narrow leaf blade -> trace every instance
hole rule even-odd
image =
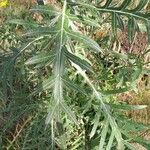
[[[121,6],[118,7],[119,10],[124,10],[128,5],[129,7],[129,5],[131,2],[131,0],[124,0],[121,5]]]
[[[84,89],[83,89],[78,85],[76,84],[68,78],[67,77],[63,77],[62,79],[65,85],[70,89],[70,88],[81,93],[85,95],[87,95],[87,94]]]
[[[78,122],[74,113],[67,105],[65,102],[60,102],[60,105],[64,111],[75,124],[78,125]]]
[[[139,4],[138,5],[135,9],[131,10],[134,12],[140,11],[140,10],[144,9],[144,8],[148,2],[150,0],[140,0]]]
[[[104,147],[105,142],[107,133],[108,131],[108,125],[109,125],[107,121],[105,123],[105,127],[104,125],[103,129],[101,133],[101,137],[99,146],[99,150],[102,150]]]
[[[69,36],[74,39],[79,41],[85,44],[90,48],[92,48],[92,50],[94,50],[96,52],[102,52],[102,50],[98,44],[97,42],[96,42],[92,39],[86,36],[76,32],[66,32],[68,36]]]
[[[112,147],[115,136],[113,131],[112,131],[107,145],[106,150],[111,150],[111,146]]]
[[[67,58],[71,60],[72,62],[78,65],[83,69],[90,72],[93,72],[91,65],[86,61],[82,59],[81,59],[78,57],[72,54],[66,50],[65,49],[65,54]]]
[[[101,113],[97,113],[95,117],[95,120],[92,130],[90,134],[90,138],[91,138],[95,135],[96,131],[97,128],[99,124],[100,114]]]
[[[28,60],[27,60],[25,64],[28,65],[39,64],[40,63],[49,61],[50,63],[55,57],[55,56],[54,52],[50,52],[52,53],[42,53],[38,54],[35,56],[34,56]]]
[[[117,109],[128,110],[137,110],[144,109],[148,106],[146,105],[132,105],[120,104],[116,105],[118,104],[112,104],[106,103],[109,105],[113,108]]]

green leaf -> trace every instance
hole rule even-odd
[[[150,20],[150,19],[149,15],[146,15],[142,13],[138,12],[134,12],[130,10],[125,10],[127,9],[123,10],[118,10],[117,6],[116,8],[114,7],[109,8],[111,7],[107,8],[103,7],[96,7],[93,5],[85,3],[80,3],[78,2],[75,4],[80,5],[86,7],[84,8],[92,9],[96,11],[98,11],[104,13],[112,13],[110,14],[114,13],[118,13],[117,14],[125,16],[130,17],[136,18],[141,20],[146,21]]]
[[[115,104],[105,103],[108,105],[112,107],[112,108],[124,110],[138,110],[143,109],[147,107],[147,105],[133,105],[121,104],[117,104],[119,105]]]
[[[94,124],[92,130],[90,134],[90,138],[91,138],[95,135],[97,128],[99,124],[100,114],[100,112],[96,114],[94,120]]]
[[[43,80],[42,85],[42,91],[44,91],[52,87],[54,83],[54,77],[50,77],[49,79]],[[40,90],[40,89],[39,88],[39,90]]]
[[[83,69],[85,70],[93,73],[93,71],[91,65],[86,61],[82,59],[81,59],[78,57],[72,54],[66,50],[64,51],[67,58],[69,59],[74,63],[78,65]]]
[[[68,88],[79,92],[85,95],[87,95],[86,91],[78,85],[76,84],[68,78],[67,77],[63,77],[62,79],[64,83]]]
[[[75,150],[79,149],[82,143],[83,139],[82,135],[81,137],[80,135],[72,144],[73,147],[69,150]],[[81,132],[81,134],[82,134],[82,133]]]
[[[135,35],[136,28],[135,23],[135,21],[133,17],[130,17],[128,21],[128,37],[130,44],[133,40]]]
[[[66,58],[63,52],[64,48],[65,38],[64,31],[66,12],[66,8],[67,4],[66,0],[64,2],[64,3],[61,14],[62,14],[60,20],[59,18],[57,25],[59,31],[60,29],[59,35],[54,43],[55,47],[53,47],[55,50],[56,56],[54,64],[54,71],[53,69],[54,77],[55,77],[54,82],[53,94],[54,103],[56,103],[56,106],[54,105],[56,107],[54,111],[56,111],[55,116],[57,116],[59,122],[60,120],[61,113],[59,109],[63,110],[65,111],[63,112],[68,113],[68,109],[64,106],[66,104],[63,104],[63,86],[62,77],[64,74],[65,68],[64,70],[65,64],[65,60]],[[49,119],[48,122],[50,122]],[[65,109],[66,108],[66,110],[63,109]]]
[[[47,35],[51,35],[52,34],[53,36],[53,33],[56,37],[57,35],[60,31],[58,30],[53,29],[55,28],[49,27],[39,27],[33,30],[31,30],[25,34],[23,35],[26,36],[30,37],[31,35],[31,37],[33,36],[37,36],[44,35],[42,36]]]
[[[30,96],[34,95],[41,92],[45,91],[53,87],[54,83],[54,77],[50,77],[49,79],[42,80],[44,81],[40,84],[42,85],[39,84],[35,91],[30,94]]]
[[[134,70],[133,74],[132,75],[132,81],[135,82],[138,78],[139,80],[139,78],[142,73],[142,66],[137,66]]]
[[[148,125],[144,125],[144,124],[138,122],[134,122],[134,121],[130,119],[125,117],[126,116],[120,116],[116,115],[116,118],[119,126],[121,126],[122,132],[122,133],[126,135],[126,131],[128,134],[130,131],[133,132],[142,132],[149,129],[149,126]]]
[[[114,36],[116,37],[117,31],[117,19],[115,11],[113,14],[112,12],[112,31]]]
[[[128,139],[130,139],[135,142],[138,143],[148,149],[150,148],[150,144],[149,140],[145,140],[144,138],[137,136],[136,137],[131,134],[128,134],[127,132],[125,133],[124,133],[127,138],[128,136]],[[125,143],[126,145],[126,141],[122,141]],[[131,131],[132,133],[132,130]]]
[[[16,60],[17,57],[21,55],[20,54],[26,50],[29,46],[37,41],[41,40],[42,38],[43,40],[43,36],[39,36],[41,37],[38,37],[32,40],[30,40],[30,42],[24,44],[19,48],[17,53],[13,59],[11,59],[13,60],[9,62],[11,63],[15,60]]]
[[[51,16],[56,15],[60,15],[61,13],[61,11],[57,9],[54,8],[56,7],[50,6],[42,6],[38,5],[37,7],[30,9],[30,11],[39,12],[41,12],[45,14],[49,14]]]
[[[53,53],[55,52],[47,53],[43,52],[45,53],[41,53],[35,56],[34,56],[28,60],[27,60],[25,64],[28,65],[38,64],[44,62],[52,62],[54,59],[56,54]]]
[[[23,25],[31,27],[39,27],[39,25],[34,21],[27,21],[20,19],[14,19],[7,22],[11,24]]]
[[[110,136],[109,139],[106,149],[107,150],[111,150],[111,148],[113,145],[114,137],[115,139],[114,131],[112,131]]]
[[[117,149],[121,150],[125,148],[124,147],[122,136],[121,130],[118,128],[118,124],[116,122],[115,118],[110,115],[110,114],[109,112],[108,119],[108,120],[112,129],[112,132],[114,132],[115,138],[117,142]]]
[[[116,17],[119,28],[121,28],[123,31],[124,27],[124,23],[123,20],[119,14],[116,14]]]
[[[112,0],[107,0],[104,6],[102,7],[106,8],[109,7],[112,2]]]
[[[146,21],[146,25],[148,37],[148,41],[150,45],[150,21]]]
[[[89,17],[81,16],[76,15],[68,14],[69,19],[75,21],[85,24],[96,27],[100,27],[99,23],[97,23],[99,22],[94,19],[90,19]]]
[[[128,59],[128,55],[121,53],[115,52],[117,51],[115,51],[110,52],[114,55],[113,56],[117,58],[118,60],[118,58],[128,61],[129,57]]]
[[[147,150],[150,148],[150,144],[149,140],[145,140],[144,138],[138,137],[133,141],[137,142],[146,148],[147,148]]]
[[[65,102],[60,102],[60,105],[61,107],[71,120],[77,125],[78,125],[78,122],[74,113],[67,105]]]
[[[124,0],[121,5],[121,6],[118,7],[118,10],[124,10],[128,5],[129,7],[129,5],[131,2],[131,0]]]
[[[149,1],[150,0],[140,0],[139,4],[138,5],[135,9],[131,10],[134,12],[140,11],[140,10],[144,9],[144,8]]]
[[[126,87],[124,88],[120,88],[112,90],[101,91],[101,93],[103,93],[105,95],[116,94],[125,92],[129,90],[131,88]]]
[[[101,137],[99,146],[99,150],[102,150],[104,147],[105,142],[107,133],[108,131],[108,127],[109,125],[107,121],[104,123],[104,126],[101,133]]]
[[[49,107],[48,112],[45,122],[47,128],[47,125],[49,125],[55,116],[56,113],[58,113],[57,110],[59,105],[58,104],[57,102],[53,107],[54,108],[50,108]],[[55,117],[55,119],[56,119],[56,118]]]
[[[128,142],[126,141],[124,141],[124,144],[131,150],[137,150],[137,148],[136,148]]]
[[[77,40],[78,40],[78,41],[83,43],[89,47],[93,49],[91,50],[95,50],[95,52],[102,52],[102,50],[98,44],[97,42],[96,42],[92,39],[86,36],[79,33],[70,31],[66,31],[67,35],[71,38]]]

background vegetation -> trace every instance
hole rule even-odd
[[[6,7],[1,8],[1,14],[0,21],[1,23],[0,70],[0,143],[1,149],[14,150],[26,149],[33,150],[37,149],[42,150],[64,149],[75,150],[100,150],[104,149],[109,150],[137,149],[133,143],[138,143],[148,149],[150,149],[149,137],[142,138],[148,135],[150,119],[149,112],[150,98],[149,79],[149,53],[150,23],[149,0],[134,1],[128,0],[121,1],[113,0],[102,1],[98,0],[93,1],[87,0],[78,1],[68,0],[48,1],[46,5],[39,5],[34,1],[10,1]]]

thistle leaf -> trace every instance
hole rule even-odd
[[[68,16],[70,20],[75,21],[88,25],[96,27],[100,27],[99,23],[97,23],[99,22],[94,19],[90,19],[89,17],[86,17],[82,16],[84,17],[75,15],[69,14],[68,15]]]
[[[67,105],[65,102],[60,102],[61,107],[71,120],[77,125],[78,125],[78,122],[74,113]]]
[[[104,6],[102,7],[105,8],[109,7],[112,2],[112,0],[107,0]]]
[[[100,113],[98,113],[95,115],[94,124],[92,130],[90,134],[90,138],[91,138],[95,135],[98,125],[99,125]]]
[[[54,28],[50,27],[37,27],[36,29],[32,30],[31,30],[22,36],[26,36],[30,37],[35,36],[39,36],[44,35],[42,36],[46,35],[49,36],[53,34],[55,34],[55,37],[59,32],[59,30],[55,30]]]
[[[29,27],[39,27],[39,25],[34,21],[27,21],[20,19],[13,19],[7,22],[11,24],[23,25]]]
[[[105,142],[107,133],[108,131],[108,127],[109,125],[107,121],[104,123],[104,126],[101,133],[101,137],[99,146],[99,150],[102,150],[104,147]]]
[[[55,15],[59,15],[62,13],[60,11],[52,6],[44,6],[46,5],[43,6],[39,5],[34,8],[30,9],[30,11],[37,12],[41,12],[45,14],[49,14],[51,16]]]
[[[38,54],[35,56],[34,56],[28,60],[27,60],[25,64],[27,65],[40,64],[38,63],[48,62],[52,62],[54,60],[55,56],[54,52],[50,52],[52,53],[42,53]]]
[[[118,7],[118,10],[122,10],[126,9],[127,5],[128,7],[131,2],[131,0],[124,0],[121,5],[121,6]]]
[[[140,1],[137,7],[131,11],[136,12],[142,10],[146,5],[149,1],[150,0],[140,0]]]
[[[63,77],[62,79],[64,83],[68,88],[79,92],[85,95],[87,95],[86,91],[78,85],[76,84],[68,78],[67,77]]]
[[[138,110],[143,109],[147,107],[147,105],[130,105],[120,104],[116,105],[118,104],[112,104],[108,103],[106,104],[112,107],[112,108],[124,110]]]
[[[111,150],[111,149],[113,145],[114,137],[115,139],[114,131],[112,131],[110,136],[109,139],[106,149],[107,150]]]
[[[93,50],[95,51],[93,52],[102,52],[101,48],[100,47],[97,42],[96,42],[90,38],[86,36],[79,33],[70,31],[66,31],[67,35],[71,38],[79,41],[80,42],[84,43],[86,45]]]
[[[130,17],[128,23],[128,38],[130,43],[133,41],[136,30],[135,21],[133,17]]]
[[[124,141],[124,144],[131,150],[137,150],[137,148],[136,148],[128,142],[126,141]]]
[[[124,27],[124,23],[123,20],[119,14],[116,14],[116,17],[119,28],[121,28],[123,31]]]
[[[112,28],[113,34],[116,38],[117,30],[117,19],[115,11],[113,14],[112,12]]]
[[[146,21],[146,25],[148,37],[148,41],[150,45],[150,21]]]
[[[81,59],[78,57],[72,54],[66,50],[65,49],[65,53],[66,57],[74,63],[78,65],[83,69],[85,70],[93,73],[93,71],[91,65],[85,60]]]
[[[30,94],[30,96],[34,95],[47,90],[53,87],[54,83],[54,77],[51,77],[48,79],[43,80],[42,84],[40,86],[39,84],[35,91]]]

